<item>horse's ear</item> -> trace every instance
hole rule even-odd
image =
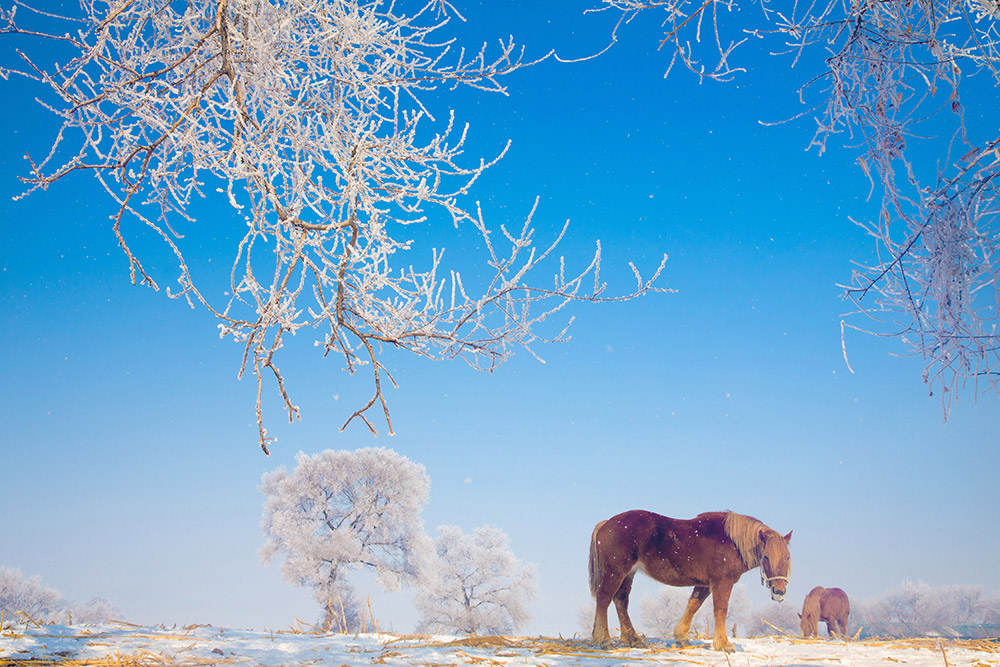
[[[790,541],[792,535],[792,531],[791,531],[786,535],[785,535],[783,539],[787,545]]]

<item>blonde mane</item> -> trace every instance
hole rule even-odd
[[[818,621],[821,611],[821,601],[823,593],[825,590],[822,586],[817,586],[807,595],[804,601],[802,616],[803,620],[809,619],[811,622]]]
[[[761,535],[762,530],[770,532],[775,532],[763,523],[755,518],[727,511],[724,524],[725,532],[734,543],[747,569],[752,569],[759,566],[763,555],[761,551],[763,546]]]

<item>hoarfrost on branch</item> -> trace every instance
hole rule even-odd
[[[386,345],[435,359],[462,358],[476,368],[491,370],[521,348],[540,341],[565,340],[565,330],[541,334],[539,324],[572,300],[599,301],[628,298],[649,292],[663,265],[626,295],[608,298],[599,279],[600,251],[575,274],[559,269],[550,286],[536,287],[528,278],[560,240],[536,247],[530,214],[519,230],[502,227],[499,245],[480,212],[463,203],[477,178],[507,151],[488,159],[464,160],[467,128],[451,113],[423,104],[428,91],[465,86],[505,94],[501,77],[529,63],[512,38],[471,52],[439,34],[456,13],[446,0],[413,3],[352,0],[191,0],[177,4],[146,0],[81,0],[81,15],[63,18],[19,2],[0,12],[0,32],[25,37],[73,55],[64,66],[45,62],[52,55],[19,50],[20,66],[0,69],[0,77],[24,76],[44,86],[43,104],[58,115],[63,125],[43,159],[30,159],[27,193],[46,188],[74,172],[91,172],[117,204],[112,227],[128,260],[132,281],[159,288],[127,227],[140,220],[167,244],[179,268],[178,287],[167,294],[212,311],[222,334],[244,344],[240,377],[248,370],[256,376],[259,443],[266,453],[269,441],[261,410],[264,377],[273,377],[290,421],[298,417],[275,357],[288,337],[304,327],[322,328],[322,353],[341,357],[349,373],[366,365],[374,386],[372,397],[349,416],[343,427],[358,418],[375,432],[368,410],[380,406],[390,433],[393,429],[383,388],[394,380],[380,360]],[[483,236],[489,275],[482,293],[468,292],[458,272],[444,270],[440,251],[422,269],[400,261],[412,242],[403,236],[407,225],[438,219],[474,225]],[[233,252],[229,295],[218,300],[189,269],[185,236],[212,235],[209,221],[195,219],[194,202],[208,194],[222,196],[245,222],[245,233]]]
[[[727,81],[743,69],[730,63],[735,49],[748,39],[778,39],[773,55],[786,55],[799,70],[817,66],[818,73],[799,88],[799,99],[811,107],[796,117],[814,114],[817,129],[810,144],[822,155],[833,136],[861,149],[857,165],[881,197],[881,211],[875,220],[857,222],[875,240],[875,259],[858,263],[843,293],[857,308],[841,327],[897,339],[925,361],[923,379],[932,394],[938,389],[946,420],[958,387],[971,383],[974,395],[999,388],[1000,372],[999,289],[1000,217],[998,213],[1000,138],[994,125],[975,135],[967,126],[965,101],[991,119],[1000,105],[1000,3],[996,0],[916,0],[904,2],[824,0],[817,3],[736,2],[732,0],[604,0],[592,10],[620,12],[614,38],[624,24],[647,12],[662,12],[665,35],[660,45],[669,55],[668,73],[679,62],[699,77]],[[925,159],[927,145],[939,155],[933,164]]]

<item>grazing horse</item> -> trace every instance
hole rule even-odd
[[[770,589],[772,598],[779,601],[785,596],[790,568],[790,555],[787,546],[792,533],[783,536],[756,519],[731,512],[707,512],[689,520],[676,519],[641,510],[631,510],[598,523],[592,534],[589,562],[590,588],[597,601],[592,638],[597,645],[608,647],[612,642],[608,631],[607,612],[610,601],[614,601],[620,623],[622,641],[629,646],[643,646],[628,616],[627,608],[634,575],[640,570],[659,582],[674,586],[694,586],[684,614],[674,631],[674,640],[681,646],[689,646],[688,635],[692,619],[710,593],[714,606],[714,626],[713,649],[732,653],[735,649],[726,636],[726,618],[731,590],[743,573],[760,566],[762,583]]]
[[[821,586],[817,586],[809,592],[804,601],[802,612],[799,616],[802,634],[807,637],[818,636],[818,621],[826,622],[829,636],[847,637],[847,626],[850,609],[849,599],[844,591],[839,588],[825,588]]]

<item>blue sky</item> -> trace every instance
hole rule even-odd
[[[600,238],[610,292],[631,288],[630,260],[647,273],[668,253],[662,285],[678,290],[628,303],[575,306],[571,342],[537,349],[545,365],[522,353],[490,376],[464,366],[389,355],[399,388],[388,393],[397,436],[372,438],[361,425],[337,429],[370,390],[363,375],[349,378],[334,359],[322,360],[305,333],[288,345],[282,365],[303,421],[287,426],[273,390],[268,398],[269,430],[279,438],[268,459],[257,449],[252,378],[236,381],[242,348],[219,338],[211,316],[128,281],[127,265],[107,221],[114,206],[91,177],[76,177],[16,203],[24,152],[46,153],[54,126],[19,82],[2,83],[7,120],[0,155],[0,345],[2,438],[0,564],[39,576],[69,598],[106,595],[137,623],[198,623],[278,628],[319,616],[310,594],[282,582],[276,565],[260,566],[260,476],[303,452],[385,445],[426,466],[432,484],[426,526],[495,524],[508,533],[520,559],[538,564],[540,593],[529,633],[572,635],[588,596],[585,566],[593,524],[625,509],[643,508],[680,518],[722,508],[754,515],[783,533],[792,530],[793,577],[787,603],[796,606],[814,585],[839,586],[858,598],[873,597],[907,579],[1000,588],[995,562],[1000,546],[996,396],[962,396],[948,423],[920,380],[921,360],[902,356],[898,342],[851,334],[847,340],[853,375],[843,361],[839,322],[850,309],[836,285],[848,281],[853,261],[870,261],[875,248],[848,217],[863,219],[877,212],[851,147],[806,152],[813,129],[811,116],[775,127],[760,125],[801,111],[794,88],[817,72],[818,62],[794,68],[755,46],[743,54],[749,72],[730,84],[704,83],[678,69],[665,80],[657,16],[626,25],[616,46],[597,59],[566,65],[550,60],[509,77],[510,97],[467,91],[442,95],[439,103],[470,123],[469,159],[494,155],[510,138],[511,152],[479,181],[470,201],[481,200],[488,223],[519,226],[538,196],[537,236],[550,239],[568,218],[571,230],[560,249],[570,263],[584,264]],[[537,56],[555,47],[566,58],[597,52],[606,45],[613,16],[499,0],[486,4],[456,3],[469,20],[459,31],[470,44],[511,34]],[[222,201],[206,206],[184,249],[202,270],[227,275],[233,235],[240,230]],[[475,235],[439,220],[415,233],[474,278]],[[408,632],[416,616],[406,598],[370,591],[382,625]],[[143,239],[154,269],[170,276],[169,251]],[[972,131],[997,132],[995,115],[972,116]],[[766,599],[751,572],[745,580],[754,602]]]

